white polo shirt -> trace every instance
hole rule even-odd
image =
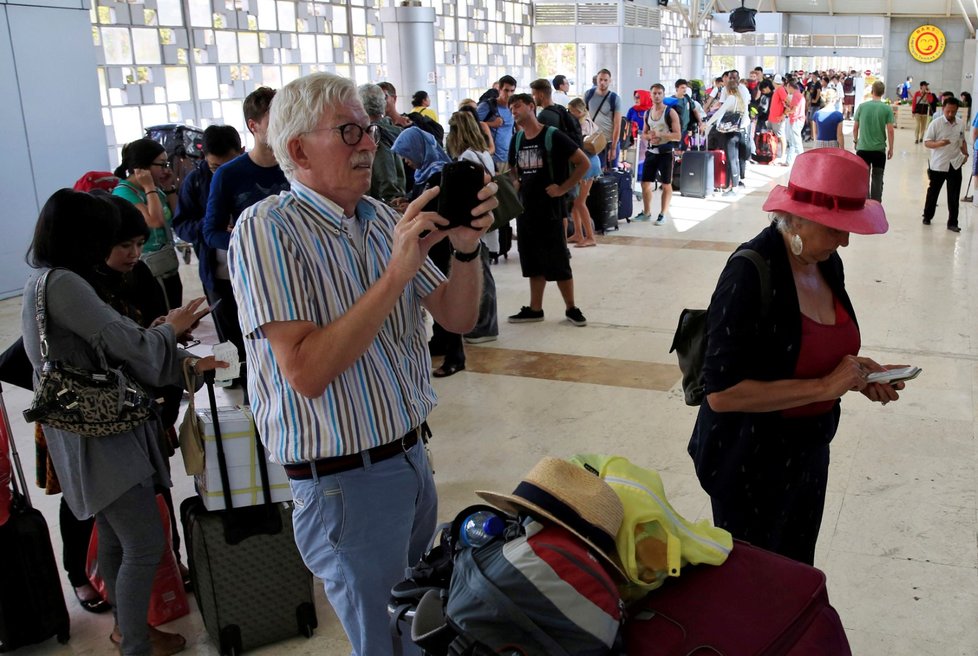
[[[932,120],[925,133],[924,141],[934,141],[949,140],[951,144],[938,148],[930,149],[929,160],[929,168],[935,171],[948,172],[952,161],[962,152],[961,144],[964,138],[964,123],[957,121],[953,124],[947,121],[942,112]]]

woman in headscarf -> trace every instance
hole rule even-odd
[[[417,127],[412,126],[404,130],[393,143],[391,150],[404,159],[405,163],[415,171],[411,200],[418,197],[427,189],[440,184],[442,168],[452,160],[437,143],[433,136]],[[431,373],[435,377],[447,377],[465,369],[465,356],[462,335],[446,331],[436,321],[433,326],[433,335],[429,345],[432,356],[445,355],[443,363]],[[443,239],[433,246],[428,254],[434,264],[448,276],[452,250],[449,240]],[[423,211],[437,211],[437,198],[425,207]]]

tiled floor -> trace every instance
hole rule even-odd
[[[834,443],[827,504],[816,561],[827,572],[831,599],[842,618],[857,656],[975,655],[978,651],[978,511],[975,439],[978,374],[978,339],[971,339],[978,317],[978,230],[970,204],[962,207],[961,235],[944,230],[941,213],[930,228],[920,225],[926,162],[923,146],[914,146],[909,132],[897,131],[897,153],[886,171],[884,201],[892,229],[885,236],[855,237],[844,251],[847,285],[860,321],[864,353],[884,363],[911,363],[924,368],[899,402],[882,407],[855,395],[844,399],[841,427]],[[435,383],[442,401],[430,419],[442,518],[475,499],[473,489],[509,490],[540,456],[595,451],[621,454],[660,471],[674,507],[690,519],[709,516],[707,498],[698,485],[685,449],[696,413],[683,404],[676,361],[668,351],[678,315],[684,307],[705,307],[729,250],[758,232],[768,220],[760,205],[782,168],[753,166],[747,180],[749,194],[732,199],[693,200],[677,196],[667,225],[630,224],[591,249],[572,249],[577,300],[590,322],[585,329],[567,324],[556,288],[547,289],[545,323],[502,326],[499,341],[469,348],[469,370]],[[69,596],[74,635],[66,648],[50,643],[20,651],[25,654],[109,654],[111,618],[83,613]],[[270,654],[345,654],[349,648],[320,590],[320,627],[312,640],[298,639],[259,651]],[[515,253],[494,269],[502,318],[526,304],[528,293]],[[28,428],[18,419],[29,395],[7,387],[6,402],[29,470],[33,467]],[[190,637],[193,653],[216,654],[195,611],[168,627]],[[0,335],[5,343],[19,334],[19,301],[0,302]],[[50,522],[57,546],[57,499],[33,495]],[[178,501],[193,492],[189,480],[178,476],[174,496]]]

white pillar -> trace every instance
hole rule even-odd
[[[712,81],[706,79],[705,40],[703,37],[691,37],[682,41],[681,46],[681,53],[683,65],[683,71],[688,73],[690,79],[700,79],[708,87]]]
[[[388,80],[396,87],[400,102],[399,111],[406,112],[411,108],[410,99],[415,92],[423,90],[428,92],[433,105],[437,104],[437,81],[434,50],[434,35],[435,11],[433,7],[411,6],[381,7],[380,14],[387,51]]]

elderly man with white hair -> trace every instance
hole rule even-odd
[[[325,72],[297,79],[279,91],[272,105],[268,134],[277,159],[292,185],[290,190],[246,209],[233,231],[229,260],[250,367],[249,387],[256,424],[273,461],[286,465],[295,502],[294,525],[296,543],[308,567],[321,580],[357,656],[373,656],[393,653],[385,612],[391,587],[422,554],[435,528],[437,501],[425,444],[430,433],[425,420],[437,401],[429,380],[430,364],[422,312],[426,308],[439,323],[455,333],[469,332],[477,318],[481,287],[480,238],[492,222],[495,184],[480,189],[471,225],[446,229],[447,219],[421,209],[438,194],[438,188],[426,191],[400,215],[366,195],[371,183],[371,168],[377,147],[378,128],[370,122],[352,81]],[[441,239],[450,239],[455,257],[447,279],[427,258],[428,250]]]

